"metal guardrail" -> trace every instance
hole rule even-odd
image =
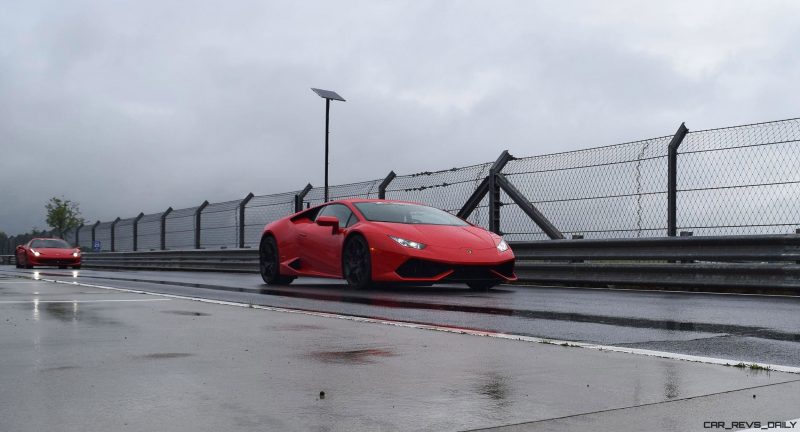
[[[595,263],[541,263],[519,262],[516,271],[521,281],[529,283],[540,283],[566,285],[612,286],[630,286],[669,287],[686,289],[713,288],[723,291],[735,292],[741,289],[754,289],[766,292],[778,290],[783,291],[795,291],[800,289],[800,265],[764,263],[760,264],[724,263],[660,264],[617,264]]]
[[[654,286],[686,289],[707,288],[726,290],[797,291],[800,286],[800,235],[769,235],[762,236],[691,237],[575,240],[553,240],[510,243],[517,257],[516,271],[520,282],[569,285],[614,286]],[[252,249],[229,249],[225,250],[196,250],[104,253],[88,253],[84,255],[84,267],[103,269],[219,271],[258,273],[258,252]]]
[[[213,271],[226,272],[255,273],[259,272],[258,251],[251,249],[228,249],[224,250],[185,250],[169,251],[84,253],[82,261],[83,268],[104,269],[153,270]]]
[[[764,236],[732,236],[680,237],[622,239],[597,239],[551,240],[528,242],[511,242],[510,244],[518,260],[623,260],[652,261],[665,260],[684,261],[688,260],[721,262],[742,261],[769,262],[800,261],[800,235],[768,235]]]
[[[8,265],[16,263],[16,259],[15,255],[11,254],[13,255],[0,255],[0,264]]]

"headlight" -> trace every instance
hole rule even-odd
[[[390,235],[389,237],[395,241],[402,246],[416,249],[420,250],[425,248],[426,246],[425,244],[396,237]]]
[[[73,252],[72,256],[74,257],[78,257],[80,254],[80,252],[76,251],[74,252]]]
[[[499,244],[497,246],[498,251],[500,252],[504,252],[508,250],[509,249],[508,244],[504,241],[506,240],[501,239]]]
[[[38,257],[39,255],[40,257],[40,252],[36,251],[32,249],[31,248],[31,252],[33,252],[34,256]]]

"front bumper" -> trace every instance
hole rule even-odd
[[[422,250],[396,247],[390,243],[387,247],[371,247],[372,269],[373,280],[381,282],[408,282],[461,283],[481,281],[496,281],[505,282],[517,280],[514,270],[515,258],[511,251],[500,253],[495,249],[474,250],[437,248],[429,247]]]
[[[72,257],[46,256],[40,255],[39,257],[28,255],[27,258],[28,264],[35,266],[70,266],[81,265],[81,257]]]

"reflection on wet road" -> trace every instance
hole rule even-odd
[[[353,290],[335,280],[301,279],[291,286],[267,288],[256,275],[187,272],[79,271],[40,270],[36,276],[99,285],[262,305],[490,331],[552,339],[577,341],[791,366],[800,366],[800,298],[663,292],[620,291],[591,289],[506,286],[487,292],[474,292],[457,285],[438,287],[379,287],[364,291]],[[67,321],[77,311],[69,311],[69,305],[58,305],[44,310]],[[3,273],[31,276],[31,272],[4,267]],[[666,397],[678,397],[678,383],[665,390]],[[352,353],[353,358],[371,359],[373,353]],[[192,311],[168,311],[174,314],[193,315]],[[339,357],[320,355],[320,359],[335,361]]]

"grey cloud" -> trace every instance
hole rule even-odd
[[[299,189],[308,182],[322,185],[324,103],[308,89],[312,86],[337,90],[349,101],[332,105],[332,182],[341,183],[382,177],[391,169],[401,174],[492,161],[504,148],[522,156],[587,147],[671,134],[684,119],[692,129],[796,116],[796,104],[787,95],[798,92],[797,30],[786,31],[787,22],[774,22],[770,7],[791,8],[786,4],[749,6],[751,19],[770,31],[775,52],[761,52],[754,65],[751,50],[731,54],[724,63],[708,75],[688,76],[675,69],[671,59],[634,46],[657,13],[638,10],[626,2],[608,7],[623,10],[640,23],[628,29],[608,22],[584,3],[492,2],[158,2],[43,1],[9,4],[0,25],[0,132],[3,156],[0,160],[0,229],[12,234],[44,226],[43,205],[50,196],[62,195],[79,202],[86,218],[102,220],[195,205],[200,202],[236,199],[251,191],[260,194]],[[687,6],[679,3],[659,6],[672,12]],[[679,20],[670,31],[684,31]]]

